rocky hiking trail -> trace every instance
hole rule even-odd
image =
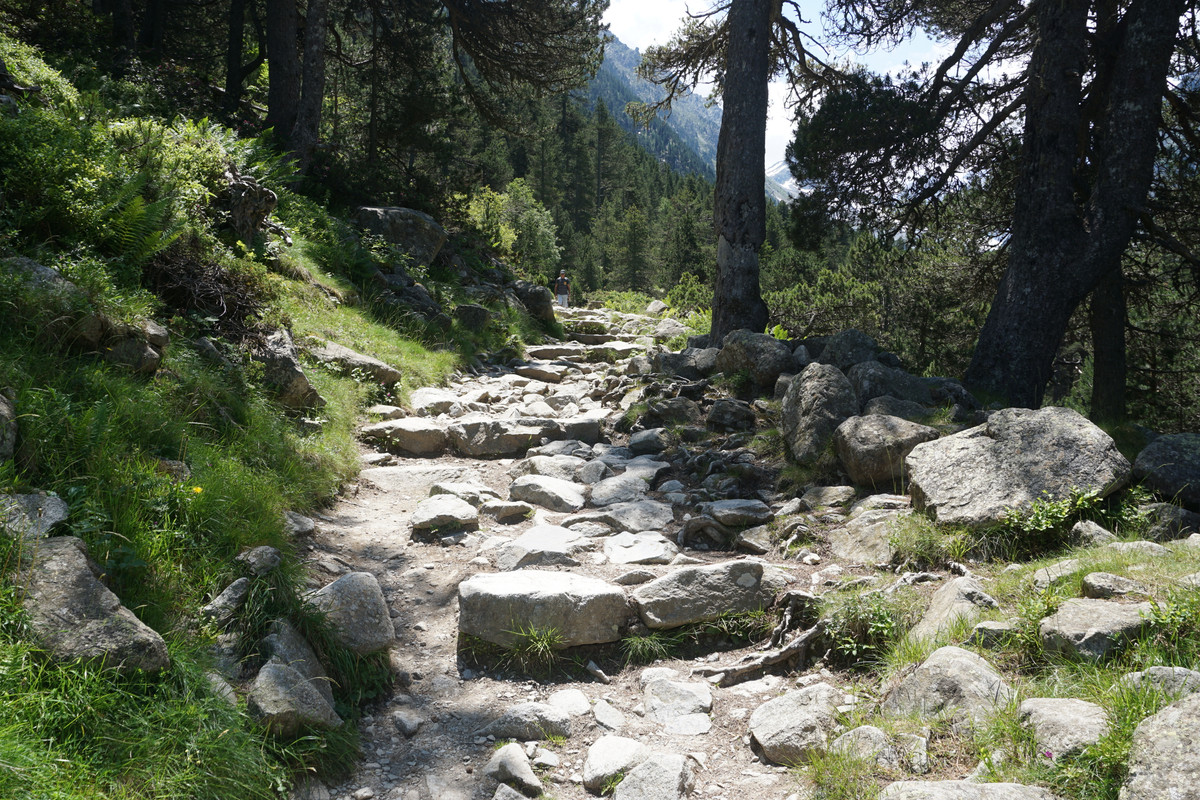
[[[1127,481],[1132,466],[1080,416],[1062,409],[981,413],[954,382],[910,377],[855,331],[823,343],[821,364],[762,335],[731,336],[722,347],[668,352],[655,343],[678,334],[671,320],[573,308],[558,311],[571,340],[529,348],[524,363],[462,374],[453,386],[414,391],[409,409],[377,407],[362,433],[364,470],[343,501],[297,531],[311,586],[327,596],[331,621],[364,651],[388,645],[400,685],[361,721],[362,760],[351,778],[331,787],[312,780],[293,792],[296,799],[470,800],[535,796],[583,798],[609,792],[621,800],[803,798],[812,793],[787,767],[833,748],[887,767],[897,778],[881,798],[1053,798],[1045,788],[962,781],[981,764],[930,759],[930,727],[905,735],[845,723],[857,709],[971,725],[1017,695],[1007,679],[975,651],[943,646],[887,688],[822,668],[821,652],[807,652],[821,632],[812,612],[823,593],[870,585],[886,595],[900,587],[919,586],[929,606],[911,637],[932,639],[997,607],[983,582],[958,563],[955,574],[895,569],[889,524],[912,509],[909,496],[816,485],[797,499],[772,491],[776,469],[747,447],[756,428],[780,426],[794,456],[836,449],[843,470],[860,486],[892,485],[904,468],[923,511],[964,525],[985,524],[1034,493],[1077,486],[1107,492]],[[1041,624],[1046,648],[1097,659],[1145,624],[1145,592],[1117,580],[1067,604]],[[786,621],[770,640],[747,646],[717,632],[701,638],[685,658],[668,658],[647,666],[625,664],[619,640],[769,608],[776,602]],[[1081,700],[1031,698],[1020,711],[1048,753],[1096,742],[1109,724],[1099,706]],[[1149,731],[1134,753],[1146,763],[1127,798],[1157,797],[1197,763]],[[1098,526],[1081,523],[1080,536],[1123,553],[1196,547],[1195,514],[1160,505],[1157,542],[1122,543]],[[548,676],[526,676],[496,653],[531,631],[553,631],[569,658]],[[784,402],[782,426],[767,403],[729,398],[713,372],[735,373]],[[1129,680],[1200,688],[1200,673],[1166,667]],[[970,632],[970,642],[986,648],[1012,631],[1011,624],[988,619]],[[925,416],[937,403],[950,406],[955,436],[903,418]],[[1186,699],[1175,705],[1172,725],[1200,734],[1200,708]],[[1064,562],[1033,577],[1041,589],[1086,566]],[[928,447],[951,441],[940,455]]]

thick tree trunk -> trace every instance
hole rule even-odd
[[[240,104],[242,93],[242,62],[244,50],[244,33],[246,0],[229,0],[228,33],[225,63],[226,71],[223,110],[231,116],[235,114]]]
[[[1024,137],[1008,264],[966,375],[967,384],[984,395],[1018,406],[1039,407],[1069,317],[1104,276],[1118,268],[1150,184],[1166,73],[1185,0],[1136,0],[1124,14],[1122,36],[1115,42],[1111,84],[1091,88],[1108,96],[1095,123],[1099,131],[1086,164],[1096,177],[1085,202],[1080,202],[1080,139],[1087,126],[1082,109],[1081,76],[1087,73],[1088,0],[1047,0],[1038,15],[1038,39],[1029,64]]]
[[[760,294],[758,252],[765,238],[765,135],[772,0],[733,0],[728,19],[729,36],[724,89],[722,122],[718,141],[714,220],[718,241],[716,282],[710,343],[717,347],[727,333],[742,328],[764,332],[769,314]]]
[[[274,128],[276,136],[286,141],[292,132],[296,121],[300,97],[300,63],[297,50],[298,20],[295,0],[266,0],[266,36],[268,52],[269,72],[267,126]]]
[[[304,51],[302,90],[297,116],[291,135],[292,148],[297,158],[301,172],[307,171],[319,138],[326,72],[325,67],[327,22],[327,0],[309,0],[305,24]]]
[[[1093,382],[1091,398],[1091,416],[1094,421],[1118,422],[1124,419],[1126,410],[1126,344],[1125,339],[1126,303],[1121,270],[1114,270],[1101,280],[1092,294],[1090,321],[1093,351]]]
[[[149,59],[156,60],[161,57],[165,37],[169,0],[147,0],[142,19],[141,29],[138,36],[138,45],[141,50]]]

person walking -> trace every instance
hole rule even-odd
[[[560,273],[555,283],[555,293],[559,306],[564,308],[568,307],[570,288],[569,280],[566,276],[565,270],[560,270]]]

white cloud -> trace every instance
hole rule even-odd
[[[613,34],[628,46],[642,50],[653,44],[665,44],[678,28],[689,7],[697,8],[702,4],[694,0],[690,4],[685,0],[612,0],[604,18]]]

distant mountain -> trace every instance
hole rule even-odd
[[[641,60],[641,54],[610,35],[606,44],[604,61],[585,92],[585,103],[592,109],[601,99],[622,128],[635,134],[644,148],[677,171],[702,175],[710,180],[715,179],[716,153],[721,121],[721,108],[694,94],[690,94],[674,102],[669,116],[656,118],[648,130],[642,128],[625,113],[625,105],[632,101],[655,103],[665,95],[663,88],[639,77],[635,72]],[[766,187],[767,195],[778,201],[785,201],[797,195],[795,182],[783,161],[767,169]]]
[[[621,127],[637,136],[643,147],[677,172],[698,174],[711,180],[715,178],[716,145],[720,127],[721,108],[707,105],[703,99],[693,94],[675,101],[669,118],[657,117],[646,130],[632,120],[625,112],[626,103],[637,101],[651,103],[665,95],[663,88],[637,77],[636,70],[642,55],[610,35],[606,44],[604,61],[584,93],[584,101],[589,108],[594,108],[601,99]]]

